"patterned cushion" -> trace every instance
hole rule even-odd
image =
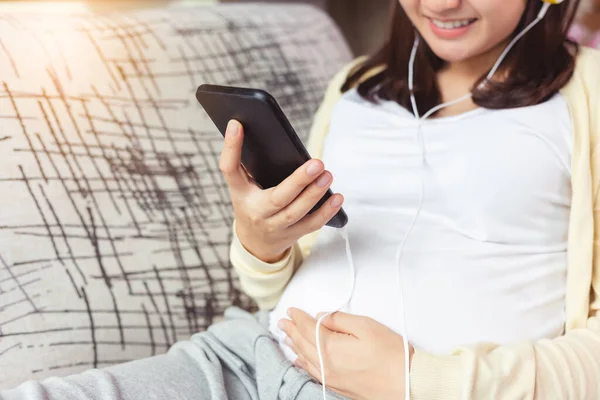
[[[351,58],[347,46],[329,18],[315,8],[303,6],[223,5],[150,10],[120,14],[60,14],[0,13],[0,249],[0,387],[8,388],[28,379],[39,379],[52,375],[65,375],[164,352],[170,345],[208,327],[231,304],[252,309],[252,302],[242,295],[228,259],[232,217],[228,192],[217,168],[222,138],[194,99],[195,90],[202,82],[263,88],[273,93],[304,140],[328,79]]]

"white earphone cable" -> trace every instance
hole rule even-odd
[[[544,2],[542,7],[535,20],[530,23],[520,33],[514,37],[501,54],[499,58],[491,70],[490,70],[482,84],[483,85],[492,78],[492,77],[497,71],[501,63],[512,48],[520,39],[540,21],[543,19],[551,5],[550,3]]]
[[[324,314],[319,318],[318,318],[315,330],[317,353],[319,361],[323,399],[327,400],[326,386],[326,382],[324,364],[320,340],[320,327],[324,318],[349,306],[351,300],[354,292],[356,278],[355,271],[355,267],[351,251],[347,228],[346,226],[338,230],[340,234],[345,241],[345,248],[349,267],[350,279],[350,285],[346,301],[341,306],[335,310]]]
[[[407,239],[410,235],[419,217],[422,208],[424,197],[424,184],[423,169],[426,163],[425,154],[425,150],[422,136],[421,123],[419,120],[417,128],[417,140],[420,150],[421,157],[420,188],[419,200],[417,210],[408,229],[403,238],[398,248],[396,255],[396,273],[399,290],[399,302],[401,313],[401,331],[403,340],[405,373],[405,398],[410,400],[410,351],[407,330],[402,280],[401,275],[401,270],[400,265],[404,247]]]

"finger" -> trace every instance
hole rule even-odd
[[[322,383],[322,378],[320,370],[317,366],[313,365],[310,361],[307,360],[302,357],[298,357],[296,361],[295,360],[295,365],[299,368],[303,369],[309,373],[309,375],[310,375],[320,383]]]
[[[333,178],[330,172],[325,171],[314,181],[297,197],[288,205],[273,216],[274,219],[280,224],[288,227],[296,223],[308,214],[308,213],[320,200],[323,197],[330,186]]]
[[[296,367],[304,370],[318,382],[323,384],[321,371],[319,367],[301,356],[298,356],[294,363]],[[338,382],[332,381],[330,376],[327,372],[327,367],[325,377],[328,390],[337,393],[343,397],[348,398],[352,398],[351,394],[345,391],[341,390],[336,387]]]
[[[274,214],[282,209],[292,202],[296,197],[324,171],[324,165],[320,160],[316,159],[310,160],[300,167],[282,182],[271,190],[269,194],[270,200],[270,206],[269,211]]]
[[[287,337],[284,341],[290,348],[293,348],[296,355],[303,357],[318,365],[319,361],[316,346],[301,335],[298,326],[291,320],[285,319],[281,321],[280,327]]]
[[[319,230],[331,220],[341,208],[344,201],[342,194],[334,194],[312,214],[307,215],[295,224],[292,229],[294,230],[294,235],[302,236],[308,233]]]
[[[316,346],[316,335],[315,337],[316,320],[308,314],[302,310],[295,308],[289,308],[288,311],[288,315],[298,331],[298,334],[312,346]],[[296,343],[296,339],[292,336],[292,340]],[[321,326],[320,329],[327,329]],[[319,335],[322,337],[324,335]]]
[[[364,333],[369,323],[370,319],[366,317],[350,314],[338,311],[323,318],[321,324],[330,330],[336,332],[359,337]],[[317,314],[317,320],[327,313],[322,312]]]
[[[318,359],[316,364],[315,364],[305,357],[300,350],[288,336],[284,340],[285,345],[291,349],[297,357],[294,363],[297,367],[307,370],[307,368],[311,368],[315,371],[320,371],[318,367]],[[320,373],[319,376],[320,378]]]
[[[291,308],[287,311],[289,316],[296,327],[301,337],[307,341],[312,346],[316,349],[316,329],[317,321],[304,311],[296,308]],[[325,352],[326,343],[333,339],[334,332],[330,330],[321,323],[319,327],[319,338],[323,352]],[[291,340],[294,340],[293,336]]]
[[[224,144],[219,161],[219,167],[227,183],[232,190],[242,190],[249,186],[249,179],[241,164],[241,159],[243,139],[243,128],[238,121],[232,120],[228,122]]]

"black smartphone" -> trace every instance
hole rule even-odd
[[[232,118],[238,121],[244,126],[244,141],[242,151],[242,163],[244,167],[260,187],[267,189],[278,185],[311,158],[305,147],[276,101],[267,91],[257,89],[203,84],[197,90],[195,97],[224,137],[227,125]],[[347,224],[348,218],[344,210],[340,209],[336,214],[326,225],[333,227],[340,228]],[[309,213],[313,213],[334,193],[329,189],[326,193]]]

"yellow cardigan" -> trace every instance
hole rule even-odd
[[[412,399],[484,399],[503,400],[530,399],[553,400],[581,399],[600,400],[600,268],[598,232],[600,232],[600,209],[598,195],[600,180],[600,155],[597,149],[600,136],[600,52],[582,48],[578,56],[574,77],[561,91],[568,103],[573,126],[574,140],[572,159],[572,199],[568,243],[568,256],[565,334],[559,338],[520,342],[501,346],[489,343],[457,348],[451,354],[437,355],[416,349],[410,371]],[[239,276],[243,290],[256,301],[262,310],[274,307],[294,272],[309,253],[318,232],[302,238],[279,263],[267,264],[257,259],[245,250],[235,235],[230,250],[231,261]],[[355,61],[334,77],[316,114],[307,147],[313,157],[320,158],[333,107],[341,96],[340,88]]]

